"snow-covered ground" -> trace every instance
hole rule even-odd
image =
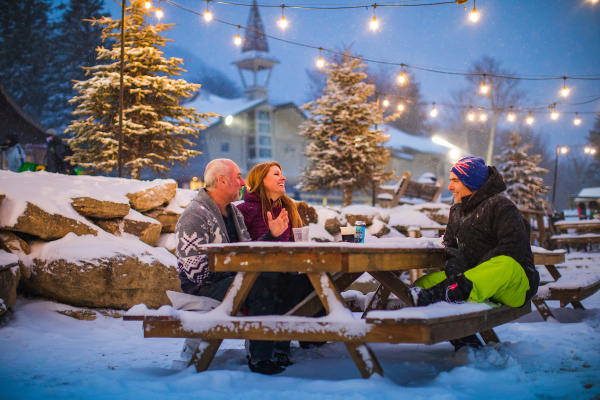
[[[143,338],[141,322],[127,322],[98,313],[94,321],[72,319],[55,311],[77,308],[48,301],[20,298],[12,316],[0,330],[0,399],[236,399],[423,399],[591,399],[600,397],[600,292],[582,302],[588,310],[558,309],[558,302],[548,302],[559,321],[544,322],[536,311],[517,321],[495,328],[503,344],[474,351],[463,349],[456,354],[450,344],[422,345],[372,344],[373,348],[382,364],[386,376],[362,380],[343,343],[329,343],[320,348],[305,350],[293,347],[294,364],[278,376],[266,376],[250,372],[245,362],[244,342],[237,340],[226,340],[208,371],[198,374],[191,368],[180,370],[172,365],[178,359],[183,339]],[[568,255],[567,268],[600,268],[600,253],[573,253]]]

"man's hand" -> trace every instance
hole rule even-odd
[[[459,249],[451,248],[445,248],[446,251],[449,257],[444,268],[447,278],[451,281],[456,281],[457,276],[464,273],[468,269],[464,257]]]
[[[273,219],[271,212],[267,212],[267,217],[269,229],[273,237],[278,237],[288,228],[289,224],[289,219],[287,211],[284,207],[276,219]]]

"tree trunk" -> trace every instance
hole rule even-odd
[[[345,206],[343,207],[351,205],[352,201],[352,187],[350,186],[346,186],[348,187],[344,187],[343,192],[343,204],[341,205]]]
[[[495,141],[496,126],[499,118],[498,111],[494,110],[493,115],[488,146],[487,152],[486,161],[488,165],[492,165],[493,163],[493,153]]]

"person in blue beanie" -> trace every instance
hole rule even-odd
[[[423,306],[439,301],[454,302],[481,302],[489,300],[513,307],[521,307],[536,294],[539,283],[539,274],[534,266],[530,243],[530,227],[513,202],[502,194],[506,186],[501,176],[495,167],[486,165],[484,159],[477,157],[464,157],[457,161],[450,170],[450,182],[448,188],[454,195],[454,203],[450,210],[449,219],[443,241],[448,258],[444,270],[420,277],[411,289],[414,305]],[[473,336],[454,344],[456,348],[465,344],[477,347],[481,345],[477,337]]]

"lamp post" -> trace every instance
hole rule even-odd
[[[569,150],[569,147],[565,145],[556,145],[555,156],[554,171],[553,176],[552,199],[552,204],[555,209],[555,197],[556,193],[557,179],[558,163],[559,153],[563,154],[567,154]],[[589,155],[596,155],[597,149],[592,146],[588,145],[577,145],[570,147],[577,148],[584,147],[584,154]]]
[[[124,67],[124,56],[125,52],[124,45],[124,37],[126,9],[126,0],[122,0],[122,8],[121,31],[121,46],[120,69],[119,101],[119,123],[118,158],[118,177],[122,177],[122,167],[123,161],[122,150],[124,138],[123,133],[123,119],[124,97],[124,87],[123,83]]]

